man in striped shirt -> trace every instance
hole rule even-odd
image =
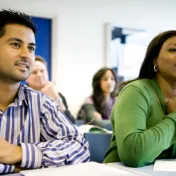
[[[27,168],[31,169],[35,168],[66,165],[80,163],[89,161],[89,156],[88,143],[62,112],[58,106],[50,99],[45,94],[35,91],[24,85],[20,84],[20,81],[26,80],[30,73],[35,59],[35,40],[36,28],[30,17],[26,14],[10,10],[2,10],[0,13],[0,174],[14,172]]]

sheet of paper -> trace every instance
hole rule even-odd
[[[108,165],[113,166],[120,169],[127,171],[131,173],[136,174],[140,176],[151,176],[153,172],[153,165],[146,166],[137,168],[129,167],[125,166],[122,162],[116,162],[114,163],[108,163]]]
[[[94,162],[90,162],[86,163],[67,166],[65,166],[54,168],[50,168],[31,170],[30,170],[23,171],[19,172],[26,176],[40,176],[38,175],[47,176],[59,176],[57,175],[64,176],[103,176],[130,176],[136,176],[136,174],[131,173],[127,171],[115,168],[110,166],[106,164],[101,164]]]
[[[153,171],[163,171],[172,172],[176,172],[176,159],[164,159],[160,160],[157,160],[155,161]]]

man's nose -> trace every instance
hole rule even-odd
[[[37,77],[41,77],[42,75],[42,74],[39,70],[36,75]]]
[[[34,53],[32,53],[27,49],[29,48],[23,47],[21,49],[20,57],[22,58],[26,58],[27,59],[34,55]]]

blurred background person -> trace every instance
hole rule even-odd
[[[61,93],[57,91],[53,83],[49,81],[49,78],[47,68],[47,64],[45,60],[40,56],[35,56],[35,62],[33,68],[33,69],[30,75],[26,81],[29,87],[34,88],[32,89],[40,91],[42,92],[49,96],[49,97],[59,105],[61,109],[70,120],[73,124],[75,121],[75,120],[68,108],[67,102],[65,98]]]
[[[80,120],[85,120],[86,125],[87,124],[96,125],[102,127],[110,129],[112,129],[111,127],[110,116],[112,108],[116,99],[117,78],[116,74],[112,69],[105,67],[99,70],[94,76],[92,81],[93,93],[90,97],[86,98],[78,113],[78,115],[77,119]]]

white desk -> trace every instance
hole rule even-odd
[[[89,162],[87,163],[79,164],[54,168],[49,168],[30,170],[22,171],[21,173],[26,176],[40,176],[38,175],[47,176],[56,176],[60,175],[69,176],[169,176],[175,176],[176,174],[176,173],[169,172],[153,172],[153,165],[137,168],[133,168],[125,166],[121,163],[115,163],[101,164],[94,162]],[[10,176],[20,176],[20,174],[10,174],[12,175],[7,175]]]

